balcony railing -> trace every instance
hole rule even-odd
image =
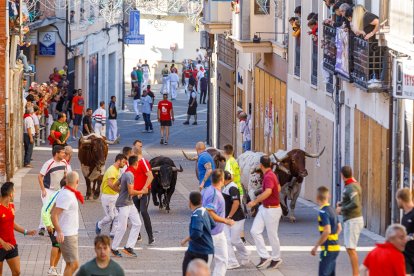
[[[334,91],[334,76],[333,74],[329,74],[329,76],[326,83],[326,92],[330,93],[331,95]]]
[[[316,86],[318,81],[318,43],[317,39],[315,42],[313,39],[312,44],[312,61],[311,80],[311,84]]]
[[[353,50],[352,52],[354,68],[351,74],[352,78],[357,86],[369,92],[381,92],[390,89],[391,63],[391,58],[388,52],[388,48],[385,46],[379,46],[378,40],[374,39],[367,40],[357,37],[353,37]]]
[[[296,37],[295,40],[295,58],[294,75],[295,75],[299,77],[300,75],[300,59],[301,55],[300,50],[301,52],[300,45],[300,37]]]
[[[330,73],[333,74],[335,73],[336,55],[336,51],[337,51],[335,42],[336,34],[336,28],[333,27],[329,25],[324,24],[323,27],[323,68]]]

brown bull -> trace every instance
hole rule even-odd
[[[310,154],[300,149],[295,149],[290,151],[283,157],[279,159],[274,155],[276,162],[273,168],[274,172],[277,174],[281,187],[280,197],[283,214],[286,217],[289,213],[289,209],[287,205],[287,200],[290,199],[290,219],[293,223],[296,219],[294,213],[295,206],[301,190],[301,185],[304,179],[308,174],[306,167],[306,157],[314,158],[318,158],[324,153],[325,146],[319,154]]]
[[[215,164],[215,168],[219,168],[224,170],[226,161],[226,159],[222,153],[218,149],[214,148],[207,148],[206,151],[211,155],[213,159]],[[193,157],[189,157],[183,150],[182,152],[183,154],[186,159],[190,161],[197,161],[198,159],[198,155],[197,155]],[[198,168],[197,163],[195,167],[197,179],[199,180]]]
[[[79,141],[78,148],[78,157],[80,161],[81,165],[81,169],[83,174],[85,178],[87,189],[85,199],[89,199],[93,192],[93,198],[95,199],[99,198],[100,191],[100,187],[102,182],[103,176],[105,169],[105,164],[108,153],[108,144],[112,144],[115,142],[110,142],[106,140],[106,138],[96,134],[91,134],[87,136],[82,136]]]

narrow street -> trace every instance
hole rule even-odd
[[[161,211],[151,203],[149,209],[155,234],[156,244],[151,247],[147,246],[148,239],[143,226],[141,230],[143,240],[136,244],[138,259],[126,258],[116,259],[125,270],[127,275],[181,275],[181,263],[186,248],[180,247],[180,241],[187,235],[190,216],[187,200],[189,192],[197,188],[197,181],[195,177],[195,163],[185,160],[181,152],[182,149],[195,155],[194,143],[206,140],[206,105],[198,105],[198,125],[183,126],[186,117],[187,97],[180,87],[178,99],[173,102],[176,121],[172,127],[169,145],[159,145],[159,126],[156,120],[156,108],[153,112],[154,133],[142,133],[144,126],[143,120],[135,121],[131,97],[126,98],[127,109],[119,115],[118,124],[121,137],[120,144],[111,146],[106,165],[111,165],[115,156],[126,144],[130,146],[135,139],[142,139],[144,147],[144,155],[147,159],[164,154],[173,159],[177,166],[181,165],[185,170],[179,174],[176,190],[172,198],[170,213]],[[255,268],[258,258],[249,232],[253,219],[249,218],[246,223],[246,237],[251,255],[251,261],[249,265],[236,270],[228,271],[226,275],[317,275],[318,265],[318,258],[311,256],[309,252],[319,236],[317,225],[317,210],[313,204],[300,200],[297,206],[297,222],[293,224],[287,221],[281,222],[279,233],[283,262],[280,270],[260,271]],[[37,229],[39,223],[41,203],[37,176],[43,163],[51,157],[51,148],[47,145],[35,148],[33,156],[33,169],[21,169],[14,178],[17,187],[16,192],[16,202],[17,208],[16,221],[28,229]],[[21,275],[47,275],[49,264],[50,242],[48,237],[25,237],[16,233],[21,257]],[[79,249],[81,264],[94,257],[93,243],[96,221],[102,217],[103,211],[99,200],[90,200],[80,207],[81,215]],[[363,234],[359,243],[361,259],[374,245],[376,236]],[[337,275],[350,275],[351,272],[347,254],[343,251],[338,258]],[[76,151],[72,160],[72,167],[81,174]],[[156,104],[160,98],[159,87],[154,85]],[[84,193],[86,189],[84,180],[82,175],[79,189]],[[70,140],[70,145],[77,149],[77,141]],[[5,265],[5,275],[11,275],[9,268]],[[102,233],[108,233],[106,228]],[[60,270],[63,264],[59,264]]]

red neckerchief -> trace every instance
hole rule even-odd
[[[345,185],[348,185],[353,183],[357,183],[356,179],[352,177],[353,178],[350,178],[345,181]]]
[[[241,119],[240,117],[239,122],[246,121],[248,121],[246,119],[242,118]]]
[[[28,117],[32,117],[31,116],[30,114],[24,114],[24,119]]]
[[[74,193],[77,199],[77,200],[81,202],[81,204],[84,204],[84,198],[80,191],[76,190],[69,186],[65,186],[65,190],[66,189]]]

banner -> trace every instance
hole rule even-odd
[[[131,12],[130,10],[129,25],[129,30],[126,35],[124,42],[127,44],[136,44],[140,45],[145,44],[145,36],[141,34],[140,33],[140,11],[136,10],[132,10]]]
[[[56,52],[56,32],[52,31],[50,32],[39,32],[38,40],[39,50],[39,56],[55,56]]]
[[[349,65],[349,35],[347,31],[344,30],[346,29],[341,28],[337,28],[336,31],[336,37],[335,42],[337,51],[336,56],[335,72],[348,79],[350,78]]]

